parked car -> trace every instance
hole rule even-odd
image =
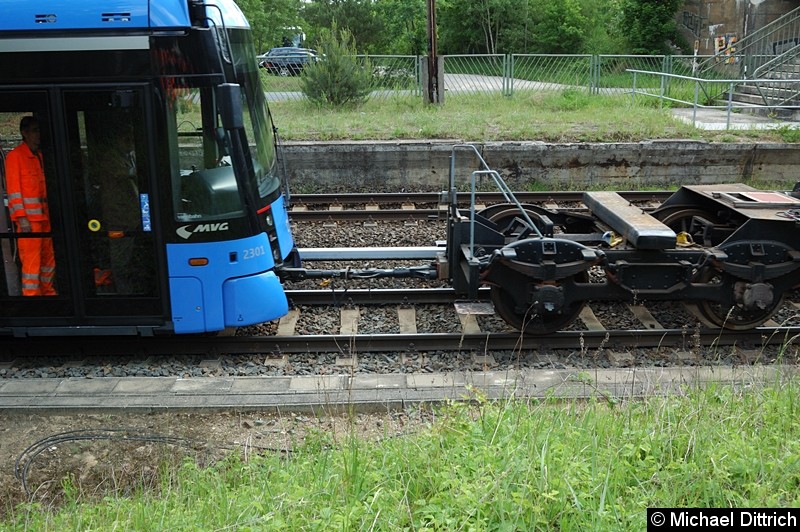
[[[270,50],[265,54],[257,56],[260,66],[267,69],[270,73],[284,76],[299,75],[308,64],[318,61],[318,56],[316,50],[304,48],[292,47],[278,47]]]

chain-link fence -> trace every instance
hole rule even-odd
[[[509,83],[508,82],[509,94],[516,92],[572,89],[585,90],[591,87],[592,66],[593,56],[589,55],[516,54],[512,54],[510,58]]]
[[[491,94],[509,96],[516,93],[573,90],[586,91],[593,94],[630,94],[633,86],[633,77],[630,70],[646,71],[692,77],[699,63],[709,56],[531,54],[476,54],[472,55],[442,55],[442,59],[445,95],[474,94]],[[374,56],[356,56],[357,60],[372,73],[370,99],[383,99],[395,97],[421,96],[426,88],[422,86],[422,70],[426,62],[425,56],[378,55]],[[302,92],[301,76],[280,76],[260,69],[268,100],[273,101],[305,98]],[[695,84],[678,78],[658,76],[640,76],[637,80],[637,90],[670,93],[674,92],[679,96],[693,94]]]
[[[355,60],[363,67],[371,71],[371,98],[387,98],[410,95],[415,96],[421,94],[421,64],[419,56],[387,55],[358,55]],[[270,72],[266,69],[262,68],[260,72],[263,84],[269,101],[304,99],[305,96],[302,91],[302,71],[293,76],[290,71],[285,75]]]
[[[505,93],[508,80],[508,58],[504,55],[478,54],[470,55],[448,55],[442,57],[445,94]]]

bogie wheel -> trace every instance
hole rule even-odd
[[[742,305],[737,304],[731,305],[713,301],[701,301],[694,303],[685,303],[686,308],[706,326],[739,331],[749,330],[761,325],[771,317],[782,304],[784,295],[780,294],[768,305],[764,309],[756,308],[746,308]],[[716,224],[719,221],[717,217],[703,210],[687,208],[674,211],[663,217],[661,221],[676,232],[688,232],[693,217],[697,216]],[[734,288],[734,280],[724,273],[717,271],[712,271],[705,275],[704,283],[711,284],[729,283],[731,292]],[[711,242],[710,245],[716,245],[720,242]]]
[[[491,286],[491,298],[498,315],[511,326],[525,333],[536,336],[550,334],[562,329],[576,320],[585,305],[584,301],[574,302],[559,311],[552,312],[539,310],[534,305],[523,311],[518,307],[513,296],[505,286]],[[576,280],[584,282],[588,279],[586,273],[576,276]]]
[[[507,208],[503,208],[491,207],[488,209],[489,215],[488,219],[503,229],[503,233],[506,238],[516,239],[524,231],[529,229],[528,224],[525,223],[518,208],[514,205],[508,205]],[[538,216],[531,211],[527,210],[526,211],[533,221]],[[530,236],[538,236],[532,229]]]
[[[692,220],[695,216],[699,217],[714,223],[718,222],[717,217],[707,212],[700,209],[687,208],[676,210],[665,215],[660,221],[665,224],[677,234],[682,232],[689,233]],[[702,242],[696,242],[702,245]],[[717,244],[712,242],[712,245]]]
[[[752,329],[761,325],[768,320],[781,306],[783,302],[783,294],[777,294],[771,304],[762,309],[758,308],[747,308],[739,304],[727,304],[711,301],[701,301],[688,308],[704,323],[709,326],[723,328],[736,331],[744,331]],[[716,272],[708,276],[707,284],[719,284],[727,282],[733,292],[734,284],[727,274],[720,272]]]

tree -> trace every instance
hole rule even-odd
[[[370,96],[372,75],[369,60],[361,61],[356,57],[356,50],[352,35],[347,29],[339,29],[334,21],[331,29],[322,31],[317,43],[321,58],[318,62],[308,65],[304,70],[301,77],[301,89],[310,101],[319,105],[344,106],[356,106],[361,104]]]
[[[503,47],[500,38],[502,33],[519,18],[521,13],[527,10],[527,0],[440,0],[437,4],[437,16],[439,28],[439,42],[443,53],[484,53],[491,54],[502,53]]]
[[[539,3],[538,8],[533,17],[534,22],[532,25],[534,40],[538,53],[562,54],[582,51],[585,37],[587,33],[588,20],[583,14],[578,0],[547,0]]]
[[[621,32],[625,37],[629,45],[630,54],[667,54],[671,52],[669,45],[676,38],[676,24],[675,19],[678,9],[684,4],[684,0],[621,0],[621,7],[622,12],[621,21]]]
[[[386,54],[423,55],[427,54],[427,15],[426,0],[375,0],[376,15],[383,21],[384,37],[380,52]]]
[[[582,11],[588,22],[582,52],[597,54],[622,54],[628,52],[625,41],[620,31],[621,26],[620,21],[621,17],[620,0],[594,0],[596,1],[582,3]]]
[[[302,0],[235,0],[237,4],[242,10],[251,26],[256,52],[259,53],[275,46],[280,46],[287,29],[301,26],[300,11]]]
[[[583,51],[587,35],[591,34],[596,20],[586,14],[596,14],[604,11],[592,9],[597,4],[608,4],[613,0],[594,0],[590,2],[574,0],[439,0],[439,32],[442,54],[477,53],[497,54],[506,53],[579,53]]]
[[[320,31],[333,28],[335,22],[339,28],[350,33],[359,53],[374,53],[380,50],[384,37],[383,20],[377,16],[376,3],[371,0],[314,0],[303,3],[301,15],[308,25],[309,40],[316,45],[322,38]]]

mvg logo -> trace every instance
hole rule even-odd
[[[185,239],[189,239],[194,233],[211,232],[226,231],[230,228],[228,222],[219,223],[199,224],[195,226],[189,225],[185,225],[178,228],[176,232],[179,236]]]

